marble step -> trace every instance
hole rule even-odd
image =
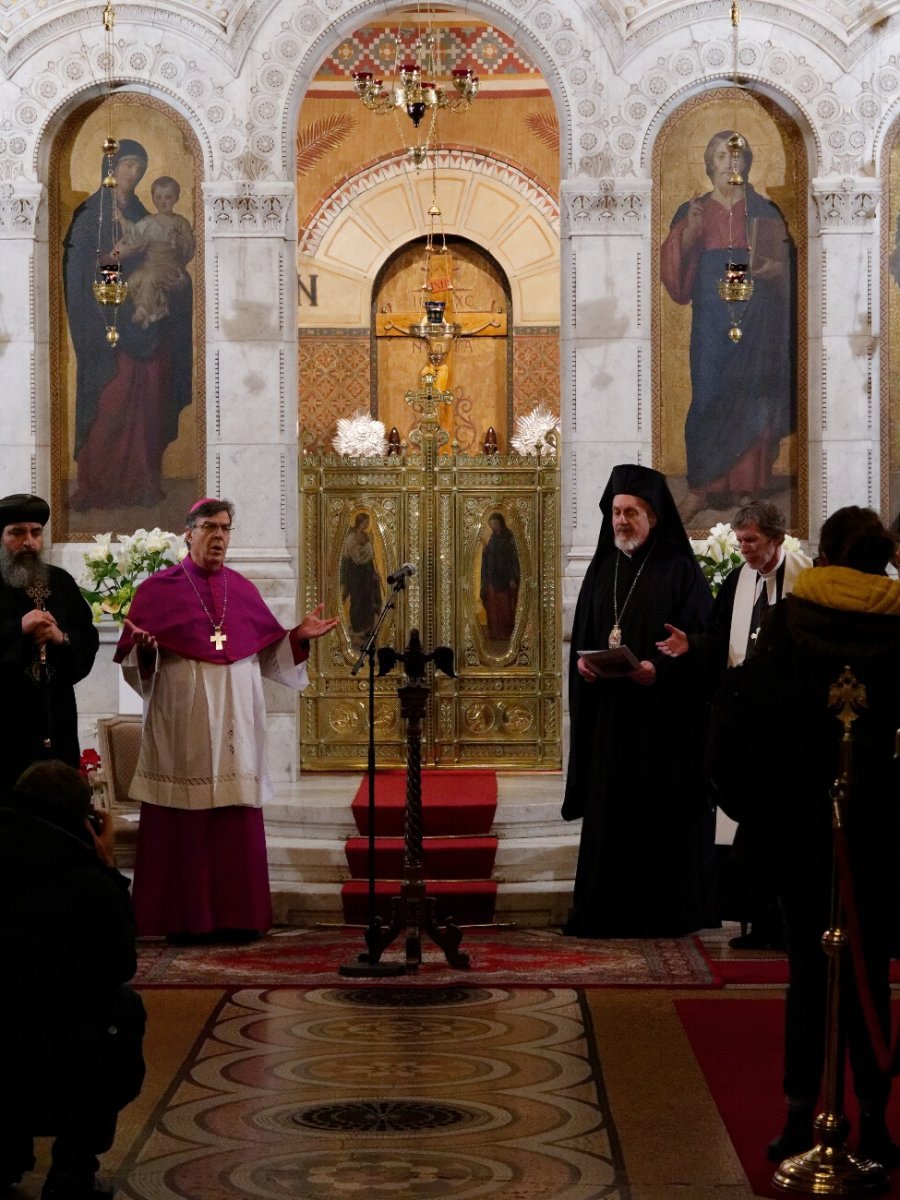
[[[571,882],[555,881],[531,881],[520,883],[499,883],[495,911],[495,924],[533,928],[560,925],[565,921],[571,906],[572,891]],[[277,925],[298,926],[328,925],[343,926],[341,884],[292,883],[272,881],[274,921]]]

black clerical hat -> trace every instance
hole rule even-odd
[[[9,525],[23,522],[45,524],[49,518],[50,512],[49,506],[46,501],[36,495],[28,494],[12,494],[0,499],[0,531]]]
[[[604,518],[597,550],[603,555],[613,548],[613,534],[611,516],[613,500],[616,495],[633,495],[645,500],[651,507],[657,519],[654,535],[657,542],[666,543],[673,549],[687,556],[693,561],[694,557],[690,542],[665,476],[657,470],[638,464],[620,464],[613,468],[600,501],[600,508]]]

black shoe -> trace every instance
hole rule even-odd
[[[860,1115],[859,1139],[856,1155],[860,1159],[873,1161],[879,1164],[886,1170],[890,1170],[900,1165],[900,1147],[892,1141],[886,1125],[883,1113],[872,1114],[863,1110]]]
[[[768,1143],[767,1154],[769,1160],[777,1163],[811,1149],[816,1141],[813,1129],[814,1109],[810,1108],[789,1108],[785,1125],[780,1135]]]

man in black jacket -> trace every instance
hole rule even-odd
[[[112,1147],[118,1111],[139,1093],[145,1071],[141,1049],[145,1019],[142,1001],[126,984],[136,970],[134,930],[127,880],[112,867],[106,814],[90,814],[89,785],[75,770],[56,760],[30,766],[0,809],[0,960],[4,963],[0,995],[0,1194],[34,1166],[33,1136],[53,1136],[52,1164],[42,1192],[42,1200],[87,1200],[107,1194],[96,1179],[97,1155]],[[99,817],[100,836],[94,833],[88,816]]]

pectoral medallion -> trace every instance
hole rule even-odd
[[[614,624],[610,632],[608,640],[608,645],[609,649],[617,649],[621,647],[622,641],[622,634],[621,629],[618,624]]]

